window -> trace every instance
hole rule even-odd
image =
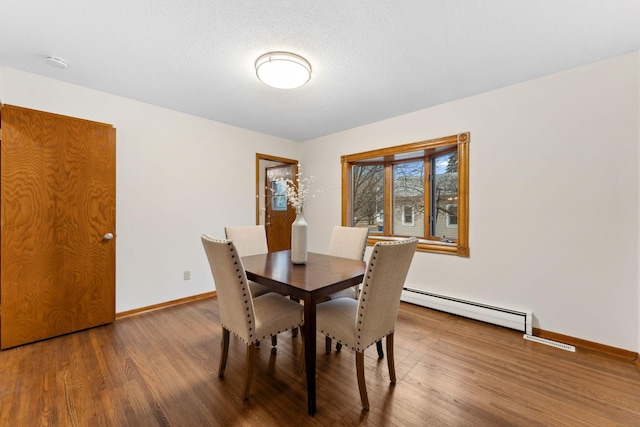
[[[402,209],[402,225],[405,226],[414,226],[414,219],[413,206],[403,206]]]
[[[449,228],[457,228],[458,224],[457,207],[457,205],[453,204],[449,204],[447,205],[446,206],[446,227]]]
[[[379,241],[415,236],[421,239],[417,250],[468,256],[468,159],[469,133],[457,135],[345,156],[341,158],[343,174],[343,225],[369,227],[369,245]]]

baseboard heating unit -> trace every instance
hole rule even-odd
[[[524,332],[528,335],[532,335],[532,313],[497,307],[484,304],[435,294],[405,287],[401,296],[402,301],[476,320],[509,328]]]

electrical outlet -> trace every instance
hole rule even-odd
[[[191,272],[189,271],[184,271],[184,280],[190,280],[191,278]]]

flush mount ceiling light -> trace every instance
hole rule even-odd
[[[47,64],[60,69],[67,69],[68,67],[68,62],[63,59],[58,57],[52,56],[46,56],[44,60]]]
[[[304,85],[311,79],[311,66],[307,60],[300,56],[292,53],[284,52],[270,52],[261,56],[256,60],[255,65],[257,77],[263,82],[271,87],[283,89],[293,89]]]

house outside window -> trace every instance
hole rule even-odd
[[[398,239],[414,235],[420,239],[418,250],[468,256],[468,151],[469,133],[457,135],[345,156],[342,157],[343,181],[343,225],[369,228],[369,243]]]

